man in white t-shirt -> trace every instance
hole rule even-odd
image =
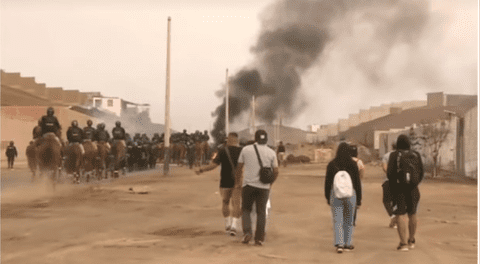
[[[259,173],[261,168],[255,148],[257,148],[263,167],[271,167],[276,178],[278,175],[278,161],[275,151],[268,147],[266,144],[268,140],[267,133],[263,130],[257,130],[255,134],[255,143],[247,146],[242,149],[238,161],[235,184],[243,186],[242,195],[242,221],[244,236],[241,243],[248,244],[252,238],[252,227],[250,214],[252,210],[253,203],[256,203],[257,220],[254,240],[256,245],[260,246],[264,244],[265,236],[266,210],[271,184],[266,184],[261,182]],[[242,176],[243,171],[243,181],[241,181]]]
[[[385,208],[387,212],[391,218],[389,226],[391,228],[397,228],[397,225],[395,216],[394,212],[395,206],[391,192],[389,182],[387,177],[385,173],[385,175],[385,180],[382,185],[383,191],[383,203]],[[387,171],[387,167],[390,155],[392,153],[396,150],[396,142],[392,143],[392,151],[389,152],[384,155],[382,159],[382,167],[384,171],[386,174]]]

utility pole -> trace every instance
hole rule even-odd
[[[252,99],[252,120],[253,130],[253,134],[255,135],[256,131],[255,116],[255,97],[253,94]],[[255,136],[254,136],[254,140],[255,140]]]
[[[226,132],[225,136],[228,136],[229,132],[229,84],[228,71],[228,67],[226,70],[226,99],[225,116],[226,117],[225,124],[225,132]]]
[[[170,129],[171,124],[170,119],[170,45],[171,41],[170,37],[171,23],[171,17],[168,17],[167,43],[167,55],[166,78],[166,86],[165,109],[165,129],[164,144],[165,148],[164,167],[164,176],[167,176],[169,173],[170,151]]]

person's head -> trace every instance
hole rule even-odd
[[[283,145],[283,141],[280,141],[279,145]]]
[[[259,129],[261,130],[257,130],[255,134],[255,142],[257,142],[259,144],[266,144],[268,140],[267,134],[265,130]]]
[[[10,146],[13,146],[14,144],[14,142],[12,141],[10,141]]]
[[[238,134],[234,132],[230,132],[227,138],[226,143],[229,146],[238,146],[239,142],[238,144]]]
[[[49,116],[53,116],[54,115],[54,111],[53,107],[49,107],[47,110],[47,115]]]
[[[93,124],[92,120],[87,120],[87,124],[90,128]]]
[[[115,126],[117,127],[121,127],[121,122],[120,121],[116,121]]]
[[[338,160],[351,160],[351,149],[350,145],[345,142],[341,142],[339,145],[337,150],[335,159]]]
[[[186,134],[187,132],[187,130],[185,129],[183,129],[183,133]]]
[[[357,157],[358,155],[358,149],[356,145],[351,145],[351,156],[353,157]]]
[[[208,134],[208,130],[204,130],[204,134],[207,135]]]
[[[78,127],[78,122],[75,120],[73,120],[71,124],[73,128],[74,127]]]
[[[402,134],[398,136],[396,144],[397,148],[397,149],[402,150],[409,150],[410,148],[410,141],[407,135]]]

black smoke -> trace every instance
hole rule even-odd
[[[299,92],[302,86],[301,77],[316,64],[320,63],[327,47],[343,34],[343,30],[349,31],[355,22],[352,15],[361,13],[361,19],[375,25],[372,41],[365,45],[380,54],[375,61],[371,60],[367,51],[361,50],[351,58],[351,63],[356,65],[373,84],[382,82],[382,74],[379,70],[385,62],[389,50],[397,41],[414,42],[420,34],[428,18],[428,3],[424,1],[378,0],[317,0],[281,0],[268,7],[262,17],[262,29],[257,41],[250,51],[256,56],[254,62],[237,73],[230,79],[229,86],[230,122],[234,123],[238,117],[250,110],[252,96],[259,100],[256,106],[256,119],[270,124],[281,114],[284,119],[291,120],[301,113],[306,105],[297,103],[304,101]],[[225,125],[225,98],[212,115],[216,118],[212,134],[218,143],[224,135]],[[309,87],[313,89],[330,89],[327,87]],[[352,48],[354,48],[356,39],[352,39]],[[382,48],[376,50],[374,44]]]

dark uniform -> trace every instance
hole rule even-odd
[[[67,139],[69,142],[69,144],[70,146],[76,143],[78,143],[80,147],[83,156],[85,153],[85,151],[83,146],[81,143],[83,142],[84,138],[84,134],[82,129],[78,127],[78,122],[73,120],[72,125],[67,131]]]
[[[91,121],[89,120],[91,122],[87,122],[88,126],[84,127],[84,129],[83,130],[85,139],[86,139],[94,141],[96,140],[94,138],[96,130],[92,125]]]
[[[59,133],[61,129],[61,127],[58,120],[54,115],[53,108],[49,108],[47,111],[47,115],[42,117],[41,122],[43,123],[41,124],[42,130],[42,136],[47,133],[51,132],[58,136],[59,138]]]
[[[109,132],[105,130],[103,124],[101,125],[99,125],[97,129],[93,138],[94,141],[103,142],[108,142],[110,138]]]
[[[33,134],[33,139],[35,140],[41,137],[42,137],[42,119],[39,119],[38,121],[38,125],[34,127],[32,134]]]
[[[15,157],[18,157],[18,153],[13,141],[11,141],[9,146],[8,146],[6,150],[6,154],[8,161],[8,167],[9,169],[13,169],[14,161]]]
[[[67,131],[67,138],[70,144],[71,143],[82,143],[82,142],[84,138],[84,134],[83,130],[78,127],[71,126]]]
[[[113,139],[118,140],[125,140],[125,136],[126,132],[125,132],[124,128],[118,126],[112,129],[112,133]]]

